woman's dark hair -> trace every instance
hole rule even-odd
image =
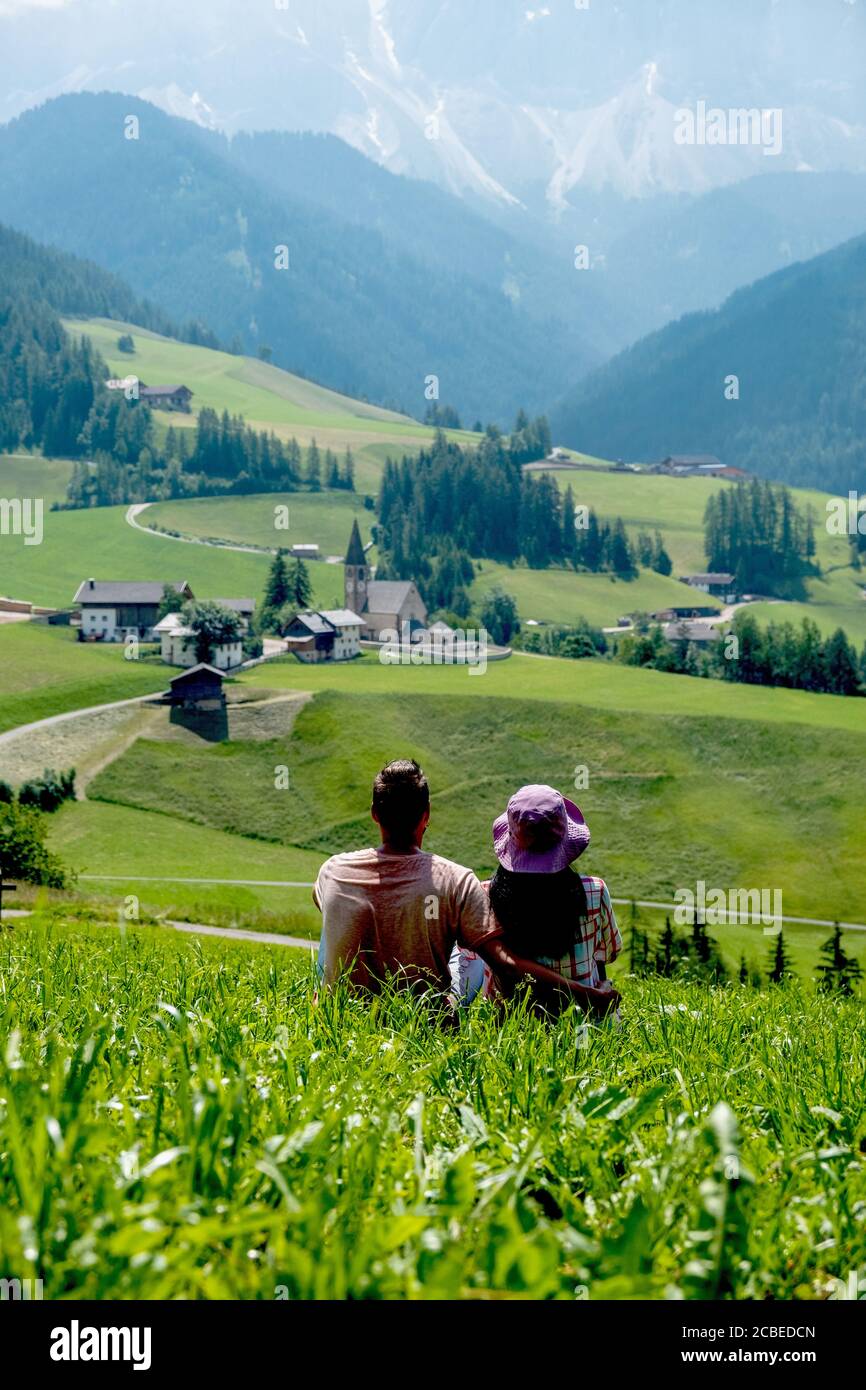
[[[516,954],[531,959],[546,958],[556,960],[566,955],[574,943],[578,921],[586,917],[588,909],[585,887],[579,874],[568,868],[554,874],[514,873],[499,866],[490,884],[489,895],[491,906],[503,931],[506,943]]]
[[[411,846],[416,829],[430,805],[429,787],[425,776],[417,762],[411,758],[391,762],[377,774],[373,786],[372,807],[380,824],[386,831],[394,844],[402,848]]]

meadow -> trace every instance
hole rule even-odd
[[[4,542],[3,584],[15,596],[48,606],[69,607],[82,580],[86,578],[171,581],[187,579],[198,598],[250,596],[259,601],[264,590],[270,559],[268,555],[190,544],[137,530],[126,523],[126,506],[84,510],[47,512],[44,519],[44,539],[40,546],[26,546],[16,537],[12,546]],[[342,566],[310,565],[315,604],[330,608],[343,601]]]
[[[200,539],[228,539],[233,543],[259,546],[271,549],[281,545],[318,544],[322,557],[345,555],[353,522],[357,520],[364,545],[370,541],[376,514],[364,506],[362,494],[335,490],[316,493],[288,493],[232,498],[213,498],[155,503],[137,518],[141,525],[171,530]],[[288,508],[288,528],[277,531],[274,525],[277,507]]]
[[[824,1299],[864,1261],[866,1053],[861,1009],[784,986],[760,995],[748,990],[630,979],[623,1027],[579,1029],[571,1016],[549,1025],[515,1007],[501,1020],[484,1004],[466,1013],[455,1031],[435,1026],[423,1002],[387,997],[370,1007],[339,994],[314,1005],[309,966],[298,952],[176,937],[158,928],[67,920],[55,912],[17,924],[0,937],[2,1041],[0,1052],[0,1254],[20,1278],[41,1278],[48,1299],[620,1299]]]
[[[0,625],[0,733],[55,715],[156,692],[165,689],[167,668],[150,662],[124,660],[122,646],[78,643],[74,632],[68,627],[51,628],[39,623],[26,622]],[[3,750],[0,746],[0,777],[3,773]]]
[[[142,738],[94,778],[88,798],[162,814],[237,836],[250,835],[323,857],[370,843],[369,789],[376,771],[394,756],[415,756],[428,773],[434,793],[427,847],[488,874],[494,867],[489,827],[518,785],[547,781],[577,798],[594,832],[585,868],[606,878],[615,897],[670,902],[677,889],[703,882],[715,887],[780,889],[786,915],[863,921],[859,852],[866,809],[862,769],[866,736],[825,729],[818,745],[812,729],[795,726],[581,708],[557,702],[379,692],[371,695],[323,692],[299,711],[288,739],[185,745]],[[821,844],[824,873],[817,879],[811,845]],[[274,775],[281,766],[288,768],[288,788]],[[764,950],[761,927],[755,926],[755,949]],[[576,774],[585,778],[586,789],[572,791]]]
[[[75,336],[86,336],[95,344],[115,376],[136,375],[147,384],[184,383],[194,392],[191,415],[156,411],[159,428],[194,426],[196,413],[203,407],[242,415],[252,427],[274,432],[285,439],[294,437],[305,447],[314,437],[321,448],[330,447],[341,452],[349,445],[357,454],[357,479],[359,488],[373,488],[381,469],[377,450],[382,446],[395,453],[416,450],[433,437],[432,429],[409,417],[343,395],[264,362],[178,342],[135,326],[107,320],[64,320],[64,327]],[[119,334],[132,334],[136,350],[132,355],[116,350]],[[476,437],[468,431],[448,432],[457,440],[470,441]]]

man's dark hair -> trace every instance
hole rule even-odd
[[[390,763],[379,772],[374,780],[372,806],[377,819],[388,835],[390,840],[401,848],[411,846],[416,828],[430,805],[429,787],[426,777],[417,762],[412,759],[399,759]]]

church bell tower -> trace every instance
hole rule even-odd
[[[359,616],[363,616],[367,603],[369,572],[357,521],[354,520],[345,561],[345,606]]]

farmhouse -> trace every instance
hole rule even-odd
[[[651,613],[650,617],[655,621],[663,623],[672,622],[683,619],[710,618],[718,616],[718,610],[711,606],[688,605],[690,606],[673,606]]]
[[[103,582],[90,578],[80,585],[73,601],[80,609],[79,640],[125,641],[133,635],[141,640],[152,640],[165,585],[160,582]],[[186,580],[168,585],[178,593],[180,604],[194,598],[192,591]]]
[[[350,660],[360,653],[360,635],[363,624],[362,619],[349,609],[297,612],[285,633],[287,649],[304,662],[309,663]]]
[[[686,578],[685,582],[691,587],[718,598],[727,603],[731,603],[736,601],[735,577],[730,573],[716,573],[698,574]]]
[[[221,607],[237,614],[243,632],[248,632],[255,610],[255,600],[251,598],[217,598],[212,600]]]
[[[717,457],[710,455],[676,455],[666,457],[657,467],[657,471],[677,476],[689,476],[706,470],[711,474],[713,470],[723,468],[721,462]]]
[[[196,635],[193,629],[186,626],[180,613],[171,613],[154,626],[154,633],[160,642],[162,659],[166,664],[191,668],[195,667],[199,661],[196,646]],[[212,666],[222,671],[227,671],[241,665],[243,661],[243,641],[239,636],[236,640],[212,646],[210,660]]]
[[[146,386],[140,382],[139,389],[139,399],[147,404],[152,408],[190,413],[190,402],[194,392],[184,385]]]
[[[360,616],[362,623],[361,638],[381,642],[383,632],[404,631],[403,624],[407,624],[410,632],[425,628],[427,618],[427,609],[413,581],[379,581],[371,578],[356,520],[353,525],[345,561],[345,601],[347,609]]]
[[[311,561],[320,559],[320,548],[318,544],[310,543],[301,543],[292,545],[289,552],[292,557]]]
[[[672,643],[683,642],[700,647],[705,647],[715,643],[719,640],[721,635],[718,629],[707,622],[687,621],[678,621],[665,624],[662,629],[665,639]]]
[[[717,457],[710,455],[678,455],[668,457],[654,467],[652,471],[678,477],[704,477],[725,479],[729,481],[744,481],[750,476],[744,469],[722,464]]]

